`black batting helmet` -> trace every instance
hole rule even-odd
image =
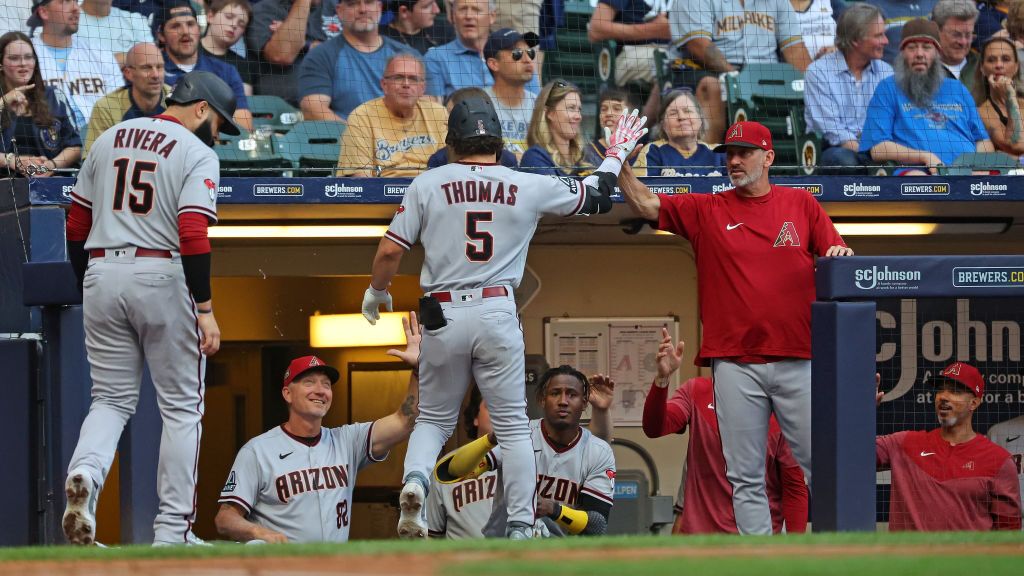
[[[215,74],[205,71],[194,71],[186,74],[180,78],[171,94],[167,97],[166,102],[182,105],[193,103],[199,101],[205,101],[222,117],[223,121],[220,126],[220,132],[232,135],[240,135],[239,127],[232,118],[237,106],[235,94],[228,84]]]
[[[482,136],[490,136],[502,139],[502,131],[500,121],[490,100],[479,96],[470,95],[456,103],[450,113],[448,121],[448,133],[456,142]]]

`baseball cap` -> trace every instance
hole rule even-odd
[[[173,18],[190,15],[198,20],[197,12],[190,0],[170,0],[164,4],[163,10],[160,15],[154,15],[154,21],[153,26],[156,31],[162,30],[164,24]]]
[[[955,362],[943,369],[936,381],[936,386],[940,385],[945,380],[952,380],[970,390],[976,397],[981,398],[983,397],[985,386],[984,380],[979,371],[974,366],[961,362]]]
[[[733,146],[762,149],[763,150],[773,150],[772,136],[769,130],[763,125],[757,122],[749,121],[741,121],[733,124],[729,129],[723,143],[715,147],[714,152],[725,152],[728,146]]]
[[[900,44],[900,51],[909,43],[923,41],[932,43],[936,48],[940,48],[939,29],[937,24],[933,21],[921,18],[917,18],[909,21],[903,26]]]
[[[485,58],[495,58],[500,50],[509,50],[514,49],[515,45],[520,41],[525,41],[528,47],[536,47],[539,43],[539,37],[536,33],[530,32],[522,34],[515,30],[510,28],[502,28],[490,34],[484,49],[484,54]]]
[[[338,370],[328,365],[316,356],[312,355],[297,358],[291,361],[284,375],[283,384],[284,388],[307,373],[314,370],[323,372],[329,379],[332,385],[338,381],[340,375]]]
[[[43,23],[37,13],[37,9],[47,4],[52,0],[33,0],[30,16],[26,22],[27,27],[32,28],[42,27]]]

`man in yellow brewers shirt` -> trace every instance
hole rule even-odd
[[[403,53],[392,57],[388,62],[381,82],[384,96],[367,102],[356,108],[348,118],[348,127],[343,137],[337,176],[354,176],[413,177],[426,168],[428,158],[444,144],[447,131],[447,114],[444,108],[423,96],[426,88],[425,70],[422,61],[415,55]]]

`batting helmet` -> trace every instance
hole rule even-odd
[[[220,126],[220,132],[232,135],[240,135],[239,126],[233,121],[233,115],[236,109],[236,99],[233,91],[228,84],[215,74],[204,71],[194,71],[186,74],[178,81],[173,91],[167,98],[166,102],[182,105],[193,103],[199,101],[205,101],[222,117],[223,121]]]
[[[482,136],[490,136],[502,139],[502,131],[500,121],[490,100],[479,96],[471,95],[459,101],[451,110],[448,121],[448,132],[456,142]]]

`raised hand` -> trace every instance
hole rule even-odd
[[[412,367],[417,369],[419,360],[421,336],[420,326],[415,312],[410,312],[409,318],[403,317],[402,322],[406,338],[406,347],[404,350],[392,349],[387,350],[386,354],[396,357]]]
[[[657,354],[656,359],[658,375],[659,379],[664,379],[670,376],[680,367],[682,360],[685,343],[679,340],[678,344],[674,344],[667,328],[662,327],[662,341]]]
[[[615,382],[609,376],[602,374],[598,374],[590,377],[590,381],[589,402],[593,409],[598,410],[609,410],[614,399],[614,394]]]
[[[607,127],[604,128],[606,140],[608,144],[605,156],[618,159],[624,165],[628,157],[638,143],[648,131],[645,125],[647,120],[646,116],[638,118],[639,110],[635,109],[628,114],[623,113],[613,130]]]

